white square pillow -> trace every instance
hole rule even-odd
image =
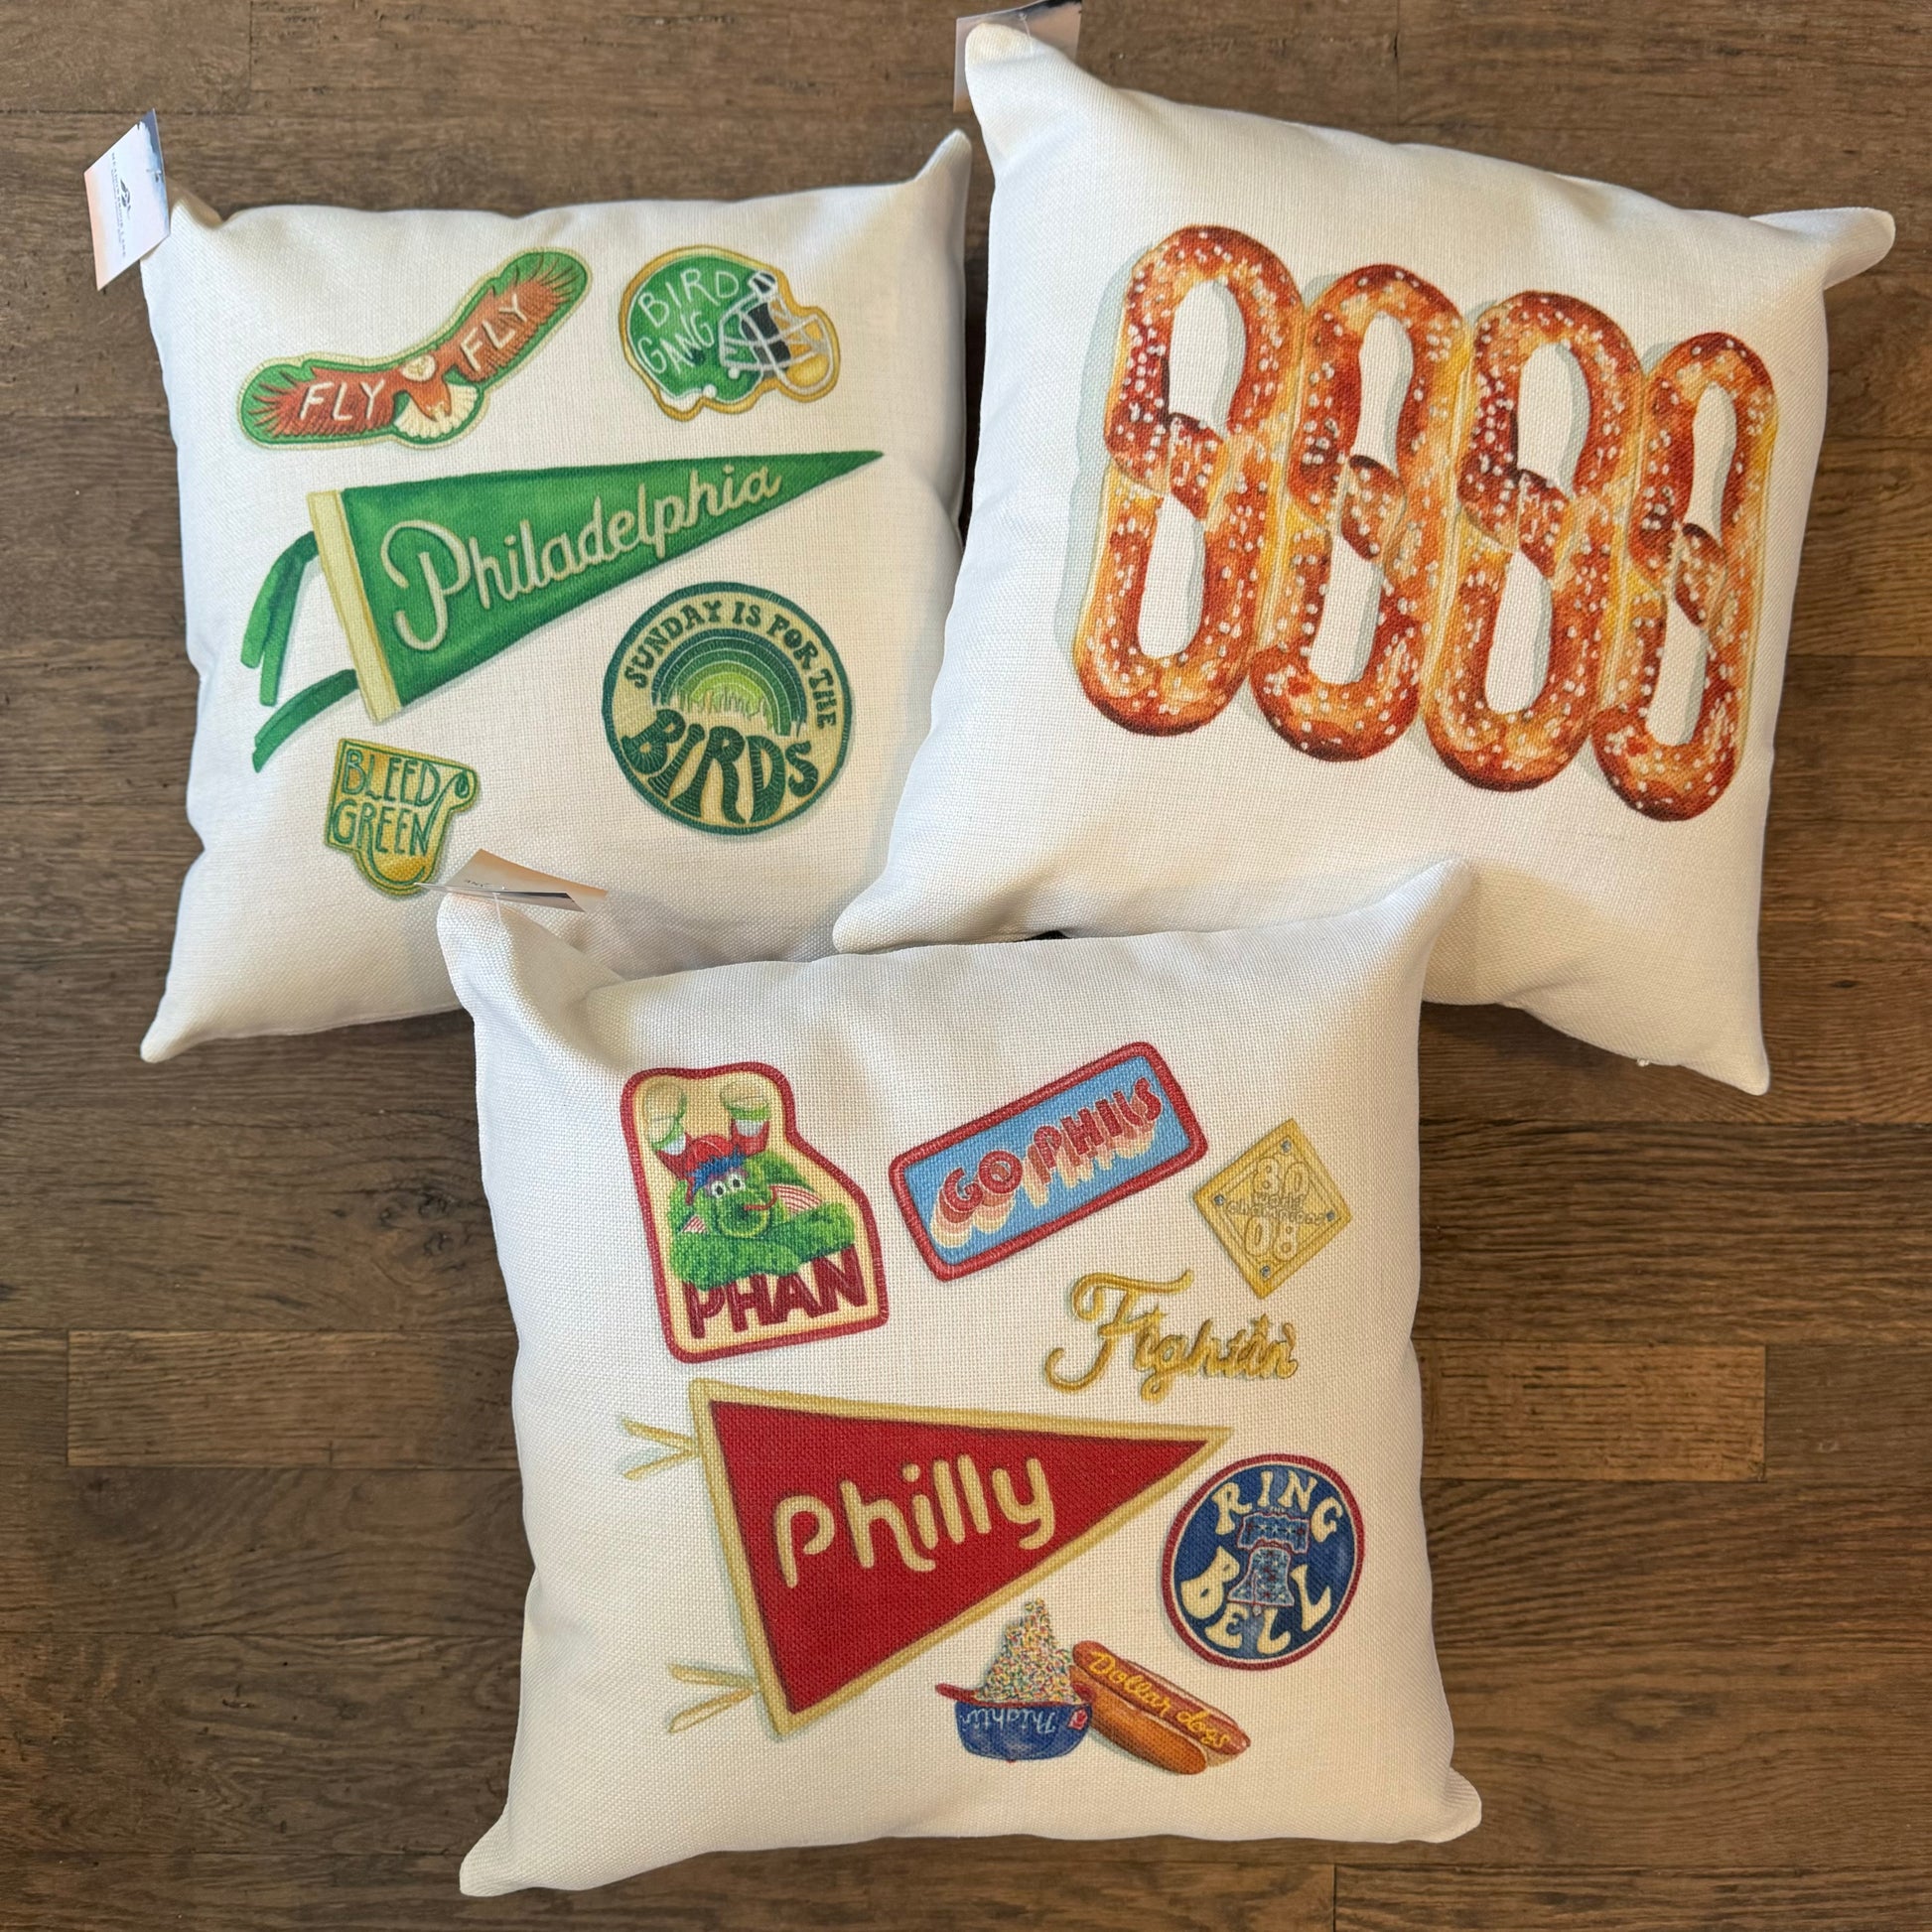
[[[634,971],[825,951],[834,914],[883,862],[887,824],[927,705],[953,574],[962,448],[962,233],[969,150],[954,134],[913,181],[728,204],[644,202],[560,208],[515,219],[488,213],[264,207],[221,220],[188,198],[143,273],[179,453],[189,648],[203,683],[187,808],[205,847],[185,885],[167,993],[142,1051],[157,1060],[209,1036],[306,1031],[451,1006],[428,888],[481,848],[615,892],[573,938]]]
[[[1240,932],[974,947],[733,967],[627,983],[514,910],[452,896],[441,917],[456,988],[476,1018],[483,1172],[520,1344],[513,1400],[534,1578],[525,1617],[521,1712],[504,1813],[464,1863],[467,1892],[593,1885],[703,1852],[932,1834],[1449,1839],[1477,1822],[1477,1797],[1458,1775],[1431,1638],[1418,1377],[1409,1336],[1418,1284],[1416,1031],[1426,952],[1465,882],[1445,867],[1350,914]]]
[[[1436,952],[1430,998],[1512,1003],[1595,1044],[1761,1090],[1767,1083],[1755,974],[1760,856],[1790,607],[1827,394],[1823,290],[1884,254],[1892,223],[1869,209],[1744,217],[1677,210],[1632,193],[1503,163],[1117,93],[1024,34],[986,26],[968,44],[971,92],[994,163],[987,366],[973,517],[928,741],[913,763],[884,876],[840,919],[839,946],[1230,923],[1314,909],[1447,853],[1475,862],[1479,886]]]

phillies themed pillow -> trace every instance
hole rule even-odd
[[[463,1864],[466,1892],[590,1886],[701,1853],[927,1834],[1445,1840],[1477,1823],[1478,1799],[1457,1772],[1434,1650],[1420,1486],[1421,1403],[1410,1331],[1418,1285],[1416,1032],[1427,951],[1468,882],[1448,865],[1348,913],[1241,931],[930,949],[625,980],[516,909],[450,895],[440,917],[455,986],[476,1020],[483,1168],[519,1343],[513,1407],[534,1578],[525,1612],[520,1716],[503,1812]]]
[[[952,135],[915,180],[733,204],[625,203],[527,215],[265,207],[223,220],[188,198],[142,271],[179,450],[189,650],[203,681],[187,809],[205,848],[185,883],[167,991],[142,1052],[159,1060],[209,1036],[298,1032],[431,1011],[454,1003],[434,931],[437,890],[480,849],[610,893],[591,917],[560,913],[577,943],[632,972],[829,951],[833,915],[882,864],[889,817],[925,713],[953,574],[962,448],[962,237],[968,147]]]
[[[1499,162],[1117,93],[1024,34],[989,25],[971,35],[967,74],[994,165],[987,368],[974,516],[928,739],[906,784],[885,874],[840,919],[840,947],[1241,922],[1320,908],[1443,854],[1473,861],[1479,882],[1434,958],[1430,998],[1514,1004],[1598,1046],[1765,1088],[1755,958],[1761,848],[1788,622],[1827,391],[1823,291],[1886,252],[1890,217],[1863,209],[1743,217],[1677,210],[1632,193]]]

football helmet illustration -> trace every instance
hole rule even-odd
[[[837,348],[825,314],[818,310],[795,311],[786,299],[776,273],[760,266],[748,274],[746,291],[725,312],[719,322],[718,351],[721,364],[730,375],[769,377],[798,400],[808,400],[831,388],[837,373]]]

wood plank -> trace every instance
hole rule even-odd
[[[1915,89],[1932,77],[1932,37],[1922,16],[1882,0],[1844,0],[1826,13],[1782,7],[1777,0],[1740,0],[1724,8],[1682,5],[1680,0],[1629,0],[1614,9],[1572,0],[1404,0],[1399,54],[1403,112],[1424,123],[1452,116],[1465,123],[1588,124],[1640,148],[1644,136],[1673,143],[1687,125],[1739,132],[1773,123],[1783,128],[1794,147],[1829,149],[1834,125],[1908,116]]]
[[[625,1883],[579,1894],[528,1892],[488,1900],[459,1898],[455,1856],[144,1854],[0,1857],[0,1932],[149,1932],[184,1911],[194,1932],[398,1932],[400,1927],[575,1925],[663,1932],[843,1932],[870,1924],[901,1932],[982,1932],[995,1922],[1053,1932],[1330,1932],[1333,1872],[1289,1841],[1231,1849],[1174,1838],[1044,1845],[1035,1838],[900,1841],[698,1858]]]
[[[14,1852],[233,1851],[402,1852],[448,1854],[462,1850],[494,1816],[515,1722],[518,1641],[509,1631],[489,1638],[0,1637],[0,1697],[10,1748],[0,1759],[0,1807]]]
[[[517,1465],[508,1398],[515,1343],[508,1334],[431,1335],[259,1332],[225,1333],[78,1332],[73,1335],[69,1460],[74,1465],[512,1469]]]
[[[147,0],[132,9],[107,0],[65,0],[55,26],[48,10],[25,5],[0,12],[0,111],[109,110],[128,122],[151,107],[169,114],[240,107],[248,95],[250,0]],[[88,236],[76,180],[74,220],[83,250]]]
[[[1932,1892],[1932,1867],[1808,1870],[1786,1867],[1758,1870],[1598,1871],[1569,1867],[1494,1872],[1438,1865],[1425,1869],[1343,1867],[1337,1871],[1334,1932],[1546,1932],[1558,1925],[1566,1932],[1897,1932],[1919,1919]]]
[[[9,1469],[0,1485],[0,1631],[128,1632],[275,1631],[296,1636],[379,1632],[505,1636],[517,1631],[529,1571],[517,1482],[504,1474],[300,1470],[54,1470],[29,1466]]]
[[[473,1077],[461,1021],[435,1020],[201,1052],[163,1069],[102,1070],[120,1084],[118,1101],[75,1099],[0,1117],[0,1163],[17,1176],[18,1198],[0,1213],[0,1305],[18,1327],[507,1332],[509,1318],[494,1255],[466,1090]],[[1458,1114],[1427,1124],[1423,1138],[1424,1286],[1417,1331],[1436,1340],[1725,1344],[1932,1341],[1932,1233],[1920,1206],[1932,1192],[1932,1135],[1921,1128],[1471,1120]],[[1447,1090],[1429,1061],[1436,1111],[1484,1104],[1474,1081]],[[223,1158],[207,1159],[208,1122],[223,1122]],[[92,1159],[103,1144],[116,1149],[110,1172]],[[1496,1112],[1514,1097],[1497,1082]]]
[[[1456,1725],[1456,1764],[1483,1795],[1485,1822],[1477,1831],[1433,1855],[1404,1850],[1390,1862],[1515,1866],[1553,1863],[1628,1867],[1884,1867],[1917,1853],[1932,1791],[1932,1685],[1922,1637],[1896,1649],[1853,1648],[1837,1634],[1824,1646],[1789,1636],[1746,1650],[1712,1630],[1704,1647],[1668,1648],[1645,1630],[1624,1648],[1617,1610],[1647,1608],[1657,1591],[1659,1545],[1616,1593],[1599,1601],[1594,1641],[1560,1652],[1446,1654],[1444,1675]],[[1786,1632],[1796,1599],[1786,1599]]]
[[[1892,1345],[1793,1345],[1771,1348],[1767,1357],[1766,1471],[1774,1480],[1884,1486],[1932,1485],[1932,1348]]]
[[[1426,1471],[1437,1476],[1588,1482],[1741,1482],[1762,1477],[1764,1452],[1764,1357],[1761,1349],[1732,1347],[1609,1346],[1554,1342],[1424,1341],[1418,1345],[1424,1396]]]
[[[1418,1332],[1426,1336],[1694,1342],[1787,1339],[1928,1339],[1924,1284],[1932,1265],[1932,1237],[1917,1204],[1932,1196],[1932,1135],[1921,1130],[1682,1124],[1652,1128],[1585,1124],[1443,1122],[1425,1129],[1422,1190],[1425,1267]]]
[[[65,1460],[67,1433],[67,1337],[59,1333],[0,1330],[0,1467],[16,1463],[59,1464]]]
[[[1791,1483],[1651,1485],[1431,1481],[1425,1491],[1435,1588],[1435,1630],[1443,1651],[1481,1657],[1543,1655],[1637,1674],[1648,1656],[1678,1646],[1730,1645],[1744,1658],[1805,1642],[1815,1611],[1819,1670],[1828,1675],[1857,1647],[1925,1651],[1924,1581],[1932,1556],[1932,1524],[1922,1519],[1931,1496],[1925,1489],[1863,1490]]]
[[[69,1460],[74,1466],[515,1468],[508,1389],[515,1346],[508,1335],[77,1332],[73,1336]],[[1754,1348],[1594,1347],[1587,1344],[1437,1342],[1421,1348],[1430,1471],[1441,1476],[1630,1481],[1740,1481],[1762,1473],[1763,1355]]]
[[[513,1640],[350,1638],[336,1641],[205,1636],[139,1640],[67,1636],[0,1639],[0,1694],[16,1742],[0,1773],[17,1851],[161,1854],[189,1844],[206,1853],[451,1854],[466,1844],[494,1813],[514,1721],[517,1646]],[[1538,1864],[1725,1867],[1884,1864],[1896,1859],[1932,1795],[1932,1683],[1922,1647],[1825,1647],[1790,1639],[1746,1651],[1730,1643],[1446,1655],[1459,1765],[1485,1795],[1486,1824],[1446,1854],[1360,1852],[1363,1863],[1437,1857],[1460,1866]],[[1334,1851],[1298,1846],[1294,1856],[1326,1863]]]

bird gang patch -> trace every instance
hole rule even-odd
[[[783,1075],[765,1063],[744,1062],[703,1069],[653,1068],[634,1074],[622,1093],[622,1121],[645,1230],[664,1338],[673,1357],[691,1363],[850,1334],[881,1326],[888,1318],[887,1291],[877,1228],[870,1205],[854,1182],[816,1151],[799,1132],[792,1092]]]
[[[589,269],[576,255],[562,250],[539,250],[515,256],[474,287],[449,322],[433,336],[398,354],[370,361],[326,355],[269,362],[248,379],[238,400],[240,427],[254,442],[270,448],[389,438],[421,447],[455,439],[480,421],[487,389],[517,368],[570,313],[589,286]]]
[[[898,1157],[890,1168],[893,1189],[905,1223],[929,1268],[939,1279],[952,1280],[976,1272],[1190,1165],[1205,1153],[1207,1142],[1176,1080],[1154,1047],[1134,1042]]]
[[[476,803],[481,791],[478,773],[470,765],[367,742],[345,739],[339,741],[325,829],[326,843],[348,854],[364,879],[383,894],[398,897],[416,896],[435,878],[453,818]]]
[[[748,410],[765,394],[778,391],[806,403],[831,391],[839,374],[839,343],[829,315],[797,302],[782,270],[720,247],[695,245],[660,255],[641,268],[626,288],[619,310],[624,354],[665,414],[685,422],[707,408],[730,414]]]
[[[1249,1670],[1277,1668],[1302,1659],[1333,1633],[1353,1599],[1361,1571],[1364,1537],[1361,1512],[1341,1476],[1324,1464],[1300,1456],[1268,1454],[1229,1464],[1207,1480],[1174,1517],[1162,1558],[1162,1590],[1168,1614],[1179,1636],[1196,1654],[1218,1665]]]
[[[697,830],[728,836],[764,832],[798,817],[829,789],[843,765],[851,734],[851,693],[843,666],[828,634],[792,601],[768,590],[737,583],[703,583],[688,587],[651,607],[625,632],[606,671],[603,718],[610,747],[631,788],[663,814]]]

